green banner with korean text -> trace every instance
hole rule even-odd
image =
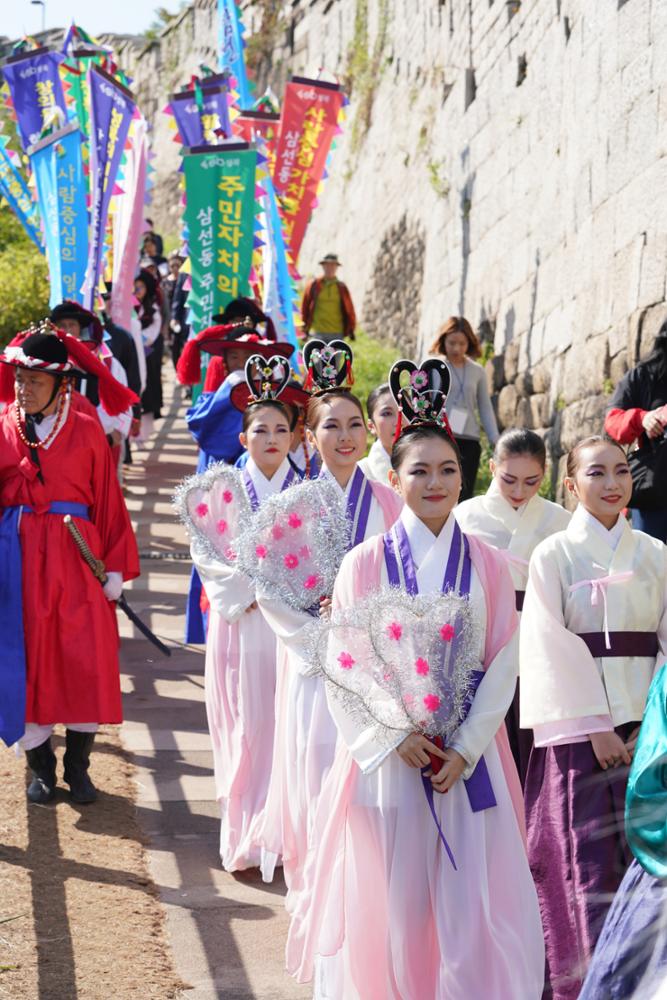
[[[188,299],[190,325],[195,334],[210,325],[212,316],[222,311],[233,298],[250,295],[250,275],[255,237],[255,195],[257,152],[246,144],[236,143],[217,147],[195,147],[188,150],[183,157],[186,202],[184,213],[189,245],[192,287]]]

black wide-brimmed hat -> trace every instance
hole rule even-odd
[[[0,362],[6,372],[11,367],[46,373],[57,377],[78,375],[95,376],[98,380],[100,402],[110,417],[124,412],[133,404],[138,402],[138,398],[134,392],[116,380],[107,367],[93,352],[91,347],[45,321],[40,330],[25,331],[17,335],[0,355]],[[8,403],[14,400],[14,391],[11,379],[0,378],[0,401]]]

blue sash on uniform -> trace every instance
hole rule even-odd
[[[0,516],[0,633],[3,645],[3,654],[0,664],[0,737],[9,747],[21,738],[25,730],[26,698],[26,664],[22,593],[22,554],[19,535],[19,528],[21,515],[35,513],[28,504],[4,508]],[[89,509],[86,505],[55,500],[49,505],[48,514],[67,515],[89,521]],[[40,586],[40,581],[35,579],[34,586]]]

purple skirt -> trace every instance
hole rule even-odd
[[[629,769],[624,766],[603,771],[597,761],[589,741],[532,750],[526,778],[525,797],[529,862],[537,890],[545,937],[546,959],[546,986],[544,996],[558,1000],[577,1000],[608,909],[632,857],[625,839],[623,822],[626,787]],[[615,729],[626,740],[637,724],[629,723]]]

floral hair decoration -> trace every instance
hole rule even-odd
[[[400,436],[404,419],[408,426],[436,426],[446,431],[450,438],[454,439],[445,408],[451,380],[450,371],[445,361],[438,358],[430,358],[423,361],[419,367],[412,361],[405,359],[397,360],[390,370],[388,378],[390,390],[399,410],[397,425],[394,441]]]
[[[354,384],[354,378],[352,370],[353,354],[352,349],[345,341],[336,339],[326,343],[318,339],[310,339],[304,347],[303,352],[304,363],[307,371],[304,387],[311,391],[313,395],[322,394],[339,388],[348,389]]]

